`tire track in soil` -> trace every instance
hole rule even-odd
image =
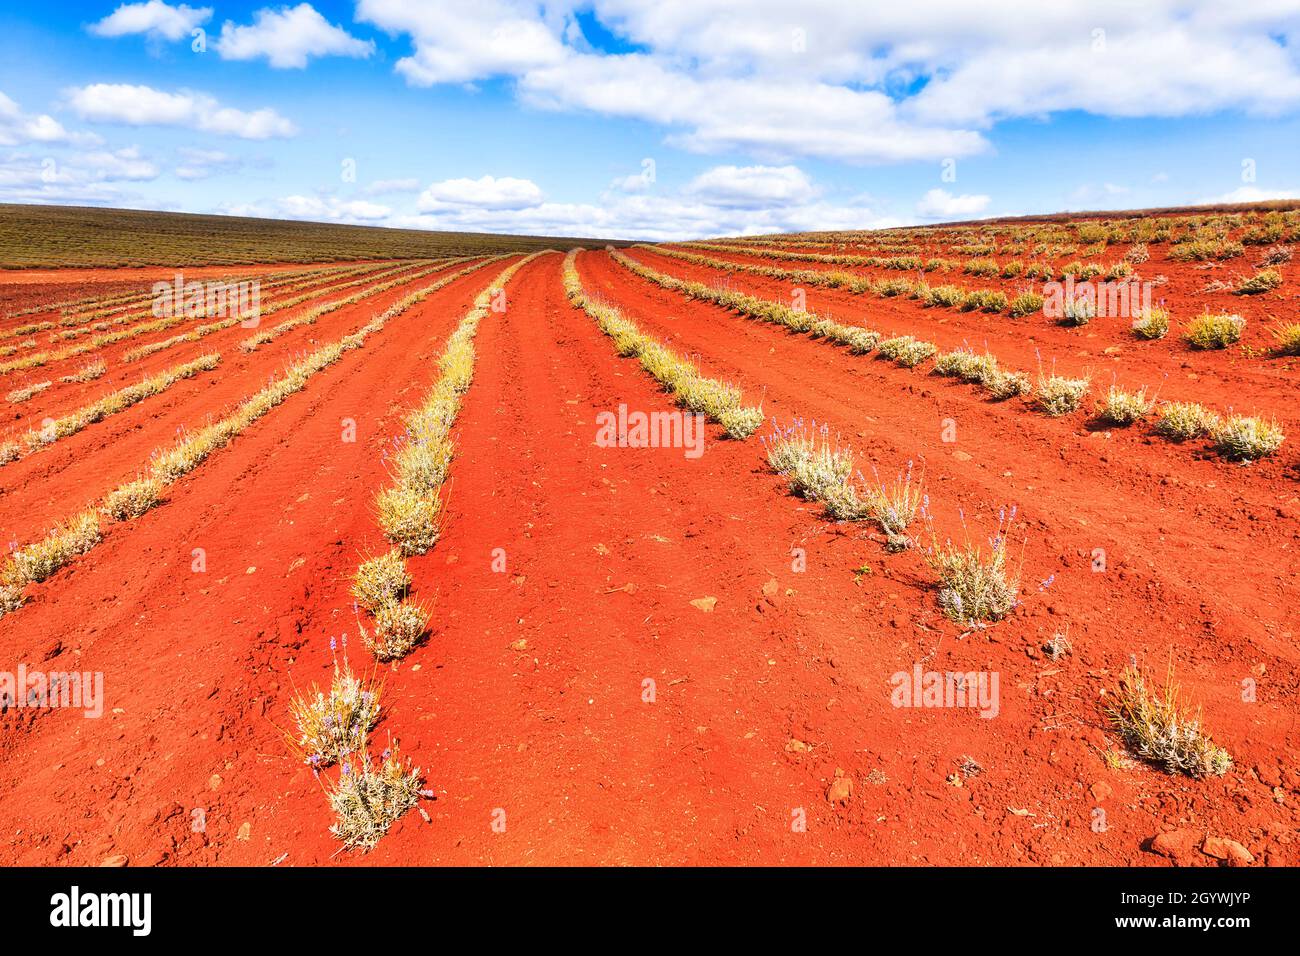
[[[459,279],[393,319],[378,333],[173,487],[168,501],[105,538],[100,546],[41,587],[28,607],[0,622],[5,658],[45,669],[104,671],[105,715],[96,721],[66,710],[8,712],[0,720],[0,828],[20,835],[7,845],[6,862],[93,864],[111,852],[128,853],[132,865],[166,862],[266,864],[285,851],[324,862],[334,850],[325,800],[307,768],[296,766],[277,728],[285,726],[293,682],[328,681],[328,633],[355,632],[348,589],[359,549],[373,544],[372,495],[386,478],[382,454],[410,407],[424,395],[446,337],[493,274],[488,269]],[[206,833],[193,833],[190,813],[196,807],[206,811]],[[356,420],[356,443],[341,442],[341,419]],[[205,549],[206,573],[192,573],[192,549]],[[238,827],[250,822],[250,840],[237,840]],[[364,664],[368,653],[355,646],[354,662]]]

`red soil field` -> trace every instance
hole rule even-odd
[[[1300,563],[1295,359],[1187,350],[1174,339],[1139,343],[1110,319],[1075,329],[811,287],[807,307],[845,323],[995,353],[1004,366],[1033,371],[1038,353],[1064,371],[1160,388],[1162,397],[1275,418],[1289,435],[1279,454],[1245,465],[1135,429],[1101,427],[1087,411],[1050,419],[1019,398],[994,404],[971,386],[793,333],[662,288],[630,272],[604,251],[582,251],[575,262],[585,292],[764,408],[768,423],[750,439],[731,439],[711,423],[699,458],[680,448],[601,447],[597,416],[618,409],[671,411],[673,399],[566,296],[562,254],[527,260],[477,330],[474,373],[457,417],[439,541],[406,565],[431,614],[430,634],[401,661],[377,666],[361,640],[351,586],[359,562],[388,548],[376,522],[375,493],[392,482],[394,441],[439,378],[438,358],[463,317],[515,255],[459,277],[400,313],[168,488],[162,501],[131,521],[102,523],[103,541],[24,592],[25,604],[0,618],[5,658],[34,670],[103,672],[104,715],[10,706],[0,716],[0,859],[7,864],[253,865],[558,864],[1220,865],[1204,838],[1236,840],[1253,865],[1300,864],[1295,583]],[[221,364],[0,469],[0,540],[24,546],[148,468],[153,453],[225,414],[300,357],[352,333],[411,293],[465,268],[461,261],[346,306],[245,353],[239,326],[125,364],[122,353],[189,329],[188,324],[2,380],[55,379],[100,356],[110,372],[9,406],[0,442],[134,381],[214,351]],[[913,463],[940,536],[993,535],[1001,510],[1016,508],[1012,535],[1023,570],[1022,605],[989,628],[961,628],[942,615],[922,549],[888,553],[873,523],[830,520],[768,467],[761,436],[798,418],[822,426],[855,451],[857,469],[888,479]],[[376,745],[396,739],[421,772],[428,795],[368,852],[341,848],[320,779],[294,751],[290,700],[313,683],[329,685],[335,643],[346,639],[351,666],[383,680]],[[1122,672],[1133,662],[1162,673],[1169,662],[1209,732],[1234,758],[1227,774],[1195,780],[1126,756],[1104,713]],[[0,276],[0,311],[146,288],[154,273],[101,270]],[[890,680],[917,669],[998,675],[997,716],[971,708],[895,707]],[[632,257],[662,272],[789,302],[790,284],[632,248]],[[1177,316],[1201,311],[1189,268],[1160,262]],[[316,298],[268,317],[272,326],[331,298],[331,288],[355,277],[321,280]],[[1052,661],[1042,645],[1067,630],[1073,653]],[[1248,302],[1253,336],[1273,305]]]

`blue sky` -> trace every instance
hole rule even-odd
[[[1244,9],[1197,2],[920,2],[892,7],[813,0],[796,5],[772,0],[566,0],[562,2],[365,0],[277,5],[225,2],[90,3],[0,6],[0,201],[94,204],[431,228],[658,239],[789,230],[863,228],[983,216],[1300,197],[1300,0],[1261,2]]]

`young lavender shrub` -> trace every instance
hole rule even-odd
[[[354,579],[351,591],[360,606],[373,613],[384,607],[400,602],[406,595],[411,583],[402,554],[394,547],[384,554],[364,562],[359,566]]]
[[[1178,441],[1184,441],[1208,434],[1218,420],[1218,416],[1198,403],[1171,402],[1164,405],[1155,427],[1158,433],[1168,438]]]
[[[979,277],[984,277],[995,276],[999,274],[1000,268],[997,262],[990,258],[976,258],[970,260],[965,266],[963,271],[967,274]]]
[[[382,687],[373,676],[362,680],[352,672],[346,654],[346,637],[341,665],[336,654],[336,641],[332,637],[330,643],[334,667],[328,695],[314,683],[308,694],[298,694],[290,701],[289,709],[300,735],[292,743],[305,762],[315,770],[321,770],[331,764],[364,752],[366,739],[379,714],[379,700]]]
[[[851,451],[830,442],[827,426],[807,428],[797,420],[785,429],[774,423],[772,434],[763,439],[770,467],[787,480],[792,492],[806,499],[822,502],[830,516],[837,520],[858,520],[869,515],[869,503],[861,500],[849,480],[854,467]]]
[[[19,591],[28,584],[44,581],[76,557],[89,551],[101,540],[98,514],[93,508],[54,528],[44,539],[13,552],[0,572],[0,586],[12,591]]]
[[[847,345],[852,354],[867,354],[874,351],[881,338],[880,333],[865,328],[849,328],[836,333],[834,337],[837,342]]]
[[[1138,264],[1148,261],[1150,257],[1148,246],[1144,243],[1136,243],[1125,253],[1124,260],[1128,262]]]
[[[1134,272],[1132,264],[1126,260],[1122,260],[1113,264],[1106,273],[1106,277],[1108,281],[1119,281],[1129,278]]]
[[[1096,308],[1092,299],[1085,297],[1079,297],[1065,303],[1062,316],[1060,320],[1061,325],[1078,327],[1088,324],[1096,315]]]
[[[1235,294],[1242,295],[1252,295],[1261,294],[1277,288],[1283,284],[1282,275],[1275,269],[1268,268],[1260,271],[1250,277],[1242,279],[1235,288]]]
[[[1282,428],[1274,421],[1265,421],[1252,417],[1234,415],[1226,419],[1217,419],[1209,425],[1208,432],[1218,451],[1226,457],[1236,460],[1251,461],[1277,453],[1285,437]]]
[[[1132,322],[1132,331],[1139,338],[1150,340],[1161,339],[1169,332],[1170,320],[1169,312],[1162,308],[1150,308]]]
[[[898,551],[909,548],[912,542],[905,532],[916,518],[926,499],[921,479],[913,480],[913,463],[909,461],[905,471],[899,474],[893,483],[887,487],[875,474],[875,488],[868,493],[869,512],[879,525],[885,536],[887,550]]]
[[[949,541],[940,546],[932,532],[932,544],[926,551],[925,560],[937,577],[939,607],[946,616],[964,626],[980,626],[1001,620],[1013,611],[1018,603],[1020,580],[1019,570],[1009,568],[1007,532],[1016,512],[1013,507],[1010,520],[1003,513],[996,535],[990,539],[988,551],[970,541],[968,535],[963,545],[956,545]]]
[[[799,425],[784,433],[779,433],[768,444],[769,462],[776,471],[786,477],[793,492],[809,500],[821,500],[827,489],[847,484],[853,471],[852,451],[830,443],[825,425],[819,430],[808,431]]]
[[[52,381],[47,381],[35,383],[9,392],[6,397],[9,402],[16,404],[25,402],[51,387]]]
[[[1300,356],[1300,323],[1288,323],[1270,331],[1277,343],[1272,349],[1272,354],[1279,356]]]
[[[1110,423],[1123,426],[1130,425],[1146,416],[1154,406],[1154,400],[1147,397],[1145,386],[1134,392],[1127,392],[1112,384],[1099,412],[1100,417]]]
[[[1007,297],[1004,292],[987,289],[979,289],[971,292],[967,295],[962,305],[962,311],[982,311],[992,313],[997,313],[1004,310],[1009,306]]]
[[[1239,341],[1246,322],[1244,318],[1238,315],[1224,313],[1212,316],[1208,311],[1189,323],[1185,337],[1192,347],[1201,350],[1221,349]]]
[[[961,378],[966,381],[981,382],[997,368],[996,357],[987,353],[980,355],[968,349],[958,349],[939,355],[935,360],[932,371],[936,374]]]
[[[416,806],[423,793],[421,771],[400,758],[397,745],[393,741],[375,766],[368,754],[361,753],[355,766],[348,760],[342,764],[338,781],[326,783],[327,800],[337,819],[329,831],[348,848],[367,850],[373,849],[396,821]]]
[[[1010,303],[1010,317],[1017,318],[1041,311],[1044,304],[1044,297],[1037,293],[1027,291],[1018,294]]]
[[[1264,250],[1258,265],[1261,268],[1285,264],[1291,261],[1293,257],[1292,247],[1279,244],[1271,246]]]
[[[952,307],[960,308],[964,304],[966,297],[965,291],[955,285],[941,285],[928,288],[927,292],[920,298],[926,306]]]
[[[117,521],[124,521],[142,516],[161,501],[164,485],[158,478],[146,477],[124,484],[111,492],[105,498],[103,504],[103,512]]]
[[[1150,687],[1144,674],[1131,665],[1124,672],[1107,715],[1113,727],[1134,755],[1161,766],[1170,773],[1182,773],[1198,778],[1223,775],[1232,765],[1232,758],[1226,750],[1216,745],[1202,729],[1200,710],[1193,712],[1179,704],[1179,686],[1174,683],[1172,666],[1168,672],[1163,693]]]
[[[381,606],[374,614],[374,634],[359,625],[363,641],[378,661],[391,661],[403,658],[417,645],[428,630],[429,615],[421,605],[409,600],[403,600]]]
[[[1086,377],[1075,379],[1054,375],[1044,376],[1040,373],[1037,391],[1038,406],[1047,414],[1054,417],[1071,413],[1079,408],[1090,384],[1090,379]]]
[[[432,548],[438,539],[441,502],[437,494],[426,494],[406,486],[396,486],[384,490],[376,496],[376,504],[380,526],[389,540],[398,546],[402,554],[408,556],[425,553]]]
[[[88,363],[73,373],[60,377],[60,382],[67,384],[78,383],[84,383],[95,380],[103,376],[107,370],[107,364],[101,360]]]
[[[819,499],[825,508],[827,515],[835,521],[853,521],[862,520],[871,514],[871,503],[863,500],[856,489],[851,483],[845,483],[828,485],[822,489]]]
[[[765,416],[761,407],[747,406],[736,406],[725,409],[718,414],[717,420],[730,438],[741,440],[747,438],[759,429],[765,420]]]
[[[883,280],[876,284],[876,292],[879,296],[887,298],[911,294],[913,286],[910,280],[903,278],[891,278]]]
[[[910,336],[905,335],[881,341],[876,347],[880,355],[905,367],[913,367],[937,352],[937,347],[932,343],[918,340]]]
[[[1030,393],[1032,386],[1028,375],[1022,372],[998,369],[992,372],[983,379],[981,383],[986,390],[992,395],[995,400],[1003,400]]]

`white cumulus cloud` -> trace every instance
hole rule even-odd
[[[277,9],[268,8],[256,11],[252,25],[238,25],[231,21],[225,21],[216,44],[217,53],[225,60],[248,60],[265,57],[270,65],[277,68],[305,68],[310,57],[335,56],[366,58],[373,54],[375,47],[373,41],[357,39],[340,27],[329,23],[310,3],[301,3],[296,6]]]
[[[542,190],[531,180],[508,177],[498,178],[488,174],[478,179],[459,178],[433,183],[422,192],[416,206],[422,211],[445,209],[471,208],[482,210],[520,210],[541,204],[544,198]]]
[[[687,188],[688,193],[714,205],[749,209],[805,203],[815,196],[816,190],[811,181],[803,171],[792,165],[774,167],[757,165],[742,167],[725,165],[712,168],[696,177]]]
[[[968,194],[954,195],[943,189],[936,188],[928,191],[916,205],[916,214],[924,219],[939,220],[948,220],[973,217],[983,211],[990,202],[990,196],[981,194]]]
[[[12,146],[24,143],[66,144],[86,146],[99,144],[103,141],[94,134],[67,131],[62,124],[47,114],[25,114],[17,103],[0,91],[0,146]]]
[[[99,83],[67,90],[69,106],[83,119],[94,122],[118,123],[135,126],[164,126],[183,127],[217,134],[257,140],[297,135],[297,126],[271,108],[246,111],[223,106],[213,97],[207,94],[184,90],[172,93],[140,85]]]
[[[984,131],[1004,119],[1078,110],[1111,117],[1186,116],[1220,109],[1270,116],[1300,108],[1300,8],[1291,0],[1240,6],[1201,0],[1142,5],[1120,0],[1071,0],[1034,4],[1009,0],[932,0],[922,5],[845,4],[842,0],[806,0],[793,9],[786,0],[655,0],[589,0],[581,6],[626,47],[615,53],[595,48],[584,36],[574,0],[483,0],[472,5],[444,0],[358,0],[356,18],[411,41],[413,52],[394,67],[414,86],[511,78],[522,101],[535,107],[640,119],[664,127],[668,143],[702,153],[745,151],[768,163],[806,156],[860,164],[969,156],[989,149]]]
[[[148,0],[148,2],[122,4],[110,14],[88,28],[91,33],[104,37],[118,37],[142,33],[152,39],[175,41],[190,35],[193,29],[211,18],[213,11],[210,7],[193,8],[185,4],[173,6],[160,0]]]
[[[1229,192],[1217,197],[1199,200],[1201,204],[1246,203],[1273,200],[1286,200],[1300,198],[1300,191],[1283,189],[1271,189],[1248,185],[1243,185]]]

